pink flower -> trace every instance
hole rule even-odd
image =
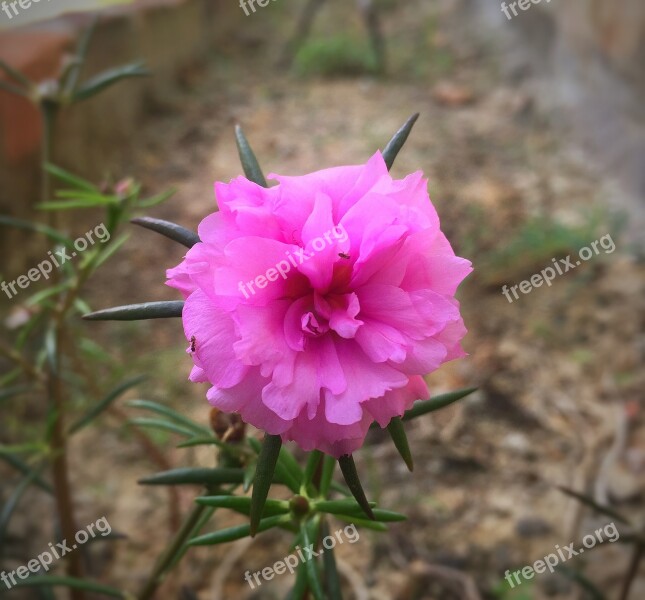
[[[459,343],[466,332],[454,294],[459,284],[471,270],[470,262],[456,256],[439,226],[439,218],[427,195],[427,182],[420,171],[399,181],[391,178],[379,152],[365,165],[333,168],[299,177],[269,175],[280,184],[267,190],[239,176],[229,184],[214,185],[220,210],[204,219],[198,228],[202,242],[193,247],[179,266],[168,271],[168,285],[179,289],[186,298],[183,320],[186,337],[194,342],[192,381],[212,384],[207,396],[212,405],[226,412],[237,412],[247,422],[267,432],[295,442],[307,451],[317,449],[337,457],[360,448],[370,424],[375,420],[383,427],[410,407],[415,400],[430,397],[423,376],[437,369],[442,363],[465,355]]]

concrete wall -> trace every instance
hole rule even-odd
[[[517,15],[509,19],[502,13],[500,0],[463,0],[477,28],[503,45],[501,55],[508,74],[521,85],[528,80],[533,82],[540,105],[566,125],[562,132],[571,130],[608,177],[615,177],[630,197],[625,201],[642,214],[642,201],[645,194],[645,1],[638,0],[542,0],[535,4],[522,0],[524,11],[516,4]]]

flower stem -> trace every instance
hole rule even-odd
[[[65,412],[63,386],[59,373],[61,350],[60,346],[61,338],[60,329],[56,327],[56,345],[53,358],[49,368],[48,377],[48,390],[49,398],[54,415],[54,420],[52,428],[51,447],[53,455],[52,466],[52,473],[57,510],[61,528],[65,540],[70,543],[74,540],[77,530],[72,495],[70,487],[67,454],[67,437],[65,431]],[[67,571],[70,577],[83,578],[83,569],[80,552],[73,552],[68,555]],[[71,589],[70,592],[72,600],[83,600],[85,596],[81,589]]]

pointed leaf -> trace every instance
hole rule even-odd
[[[88,99],[122,80],[129,78],[141,77],[150,75],[150,71],[145,68],[142,63],[133,63],[135,64],[126,65],[108,70],[96,76],[80,86],[73,95],[73,101],[78,102]]]
[[[127,405],[131,407],[144,410],[148,410],[166,417],[173,421],[190,429],[197,435],[206,436],[210,436],[210,431],[205,427],[199,425],[190,419],[170,408],[157,402],[139,399],[127,402]]]
[[[188,248],[192,248],[193,246],[201,241],[198,234],[177,224],[168,221],[146,217],[140,217],[131,219],[131,223],[138,225],[142,227],[156,232],[170,239],[183,245]]]
[[[0,60],[0,68],[12,79],[16,82],[27,88],[33,87],[33,82],[28,79],[22,72],[15,68],[11,66],[3,60]]]
[[[241,127],[238,124],[235,129],[235,133],[238,150],[243,169],[247,178],[259,185],[266,188],[268,184],[256,157]]]
[[[344,477],[345,481],[354,497],[365,513],[370,519],[374,520],[374,515],[361,484],[352,455],[344,455],[339,458],[338,462]]]
[[[336,562],[334,550],[324,552],[323,556],[324,576],[324,581],[328,600],[343,600],[341,584]],[[322,530],[321,534],[324,538],[330,535],[330,529],[325,521],[322,526]]]
[[[188,542],[188,546],[214,545],[233,541],[247,537],[251,534],[251,528],[250,524],[246,524],[203,535],[192,539]],[[275,527],[279,525],[290,521],[289,515],[279,515],[266,518],[259,521],[256,527],[256,533],[262,532]]]
[[[409,118],[406,122],[396,133],[384,149],[382,154],[389,171],[392,167],[398,154],[407,140],[413,127],[420,115],[416,113]]]
[[[34,484],[43,490],[53,495],[53,490],[52,486],[41,478],[39,474],[35,471],[26,463],[12,454],[0,451],[0,459],[5,461],[15,469],[27,477],[31,477]]]
[[[59,243],[65,247],[71,249],[73,248],[73,241],[59,232],[41,223],[35,223],[2,215],[0,215],[0,223],[8,226],[40,233]]]
[[[128,424],[138,427],[162,430],[188,437],[188,438],[193,436],[194,432],[190,429],[169,421],[161,419],[141,417],[128,420]]]
[[[405,413],[402,419],[405,421],[410,420],[441,409],[462,399],[478,390],[478,388],[469,388],[444,394],[426,401],[420,401],[415,403],[412,408]]]
[[[196,485],[215,486],[225,484],[240,484],[243,480],[243,473],[242,469],[225,468],[212,469],[208,468],[180,468],[162,472],[139,480],[138,483],[142,485]]]
[[[131,321],[170,318],[178,318],[182,316],[184,301],[160,301],[129,305],[106,309],[85,315],[84,314],[83,319],[91,321]]]
[[[317,562],[313,556],[310,560],[306,560],[305,565],[307,576],[308,586],[315,600],[325,600],[321,582],[317,567]],[[301,533],[303,541],[303,545],[306,549],[316,542],[311,540],[312,537],[308,531],[307,522],[303,522],[301,525]]]
[[[24,478],[9,497],[4,503],[0,512],[0,548],[4,547],[5,539],[5,535],[11,519],[22,497],[31,484],[38,480],[43,469],[42,467],[37,471],[30,471],[28,475]]]
[[[74,434],[88,425],[101,414],[117,399],[123,394],[146,379],[146,376],[141,375],[128,380],[118,386],[93,407],[82,417],[70,427],[69,433]]]
[[[89,46],[99,19],[98,14],[92,21],[81,36],[76,49],[75,62],[69,71],[67,79],[63,82],[67,93],[71,96],[76,89],[78,84],[78,80],[86,60]]]
[[[171,188],[167,190],[149,198],[144,199],[140,200],[136,203],[136,207],[140,209],[143,208],[149,208],[154,207],[163,203],[169,199],[177,193],[177,188]]]
[[[368,520],[363,518],[356,517],[355,515],[335,514],[334,516],[338,519],[354,525],[380,532],[384,532],[389,531],[387,527],[384,523],[375,521]]]
[[[313,509],[317,511],[332,514],[348,514],[346,515],[357,514],[362,516],[363,508],[353,499],[349,499],[318,501],[313,504]],[[376,502],[369,502],[370,507],[376,506]]]
[[[251,461],[244,469],[243,490],[246,494],[251,488],[257,467],[257,461]]]
[[[98,193],[99,189],[90,182],[75,175],[53,164],[49,163],[44,166],[44,167],[47,172],[64,183],[80,190],[90,193]]]
[[[302,484],[305,489],[311,484],[323,458],[323,453],[317,450],[313,450],[309,455],[304,474]]]
[[[264,442],[258,458],[252,493],[252,500],[250,520],[250,532],[252,538],[256,535],[272,481],[282,445],[282,441],[280,436],[267,434],[264,439]]]
[[[320,493],[322,497],[327,497],[332,481],[336,465],[336,461],[335,458],[329,455],[325,455],[323,459],[322,473],[321,477],[320,488]]]
[[[28,98],[29,96],[28,92],[19,87],[16,86],[1,80],[0,81],[0,90],[3,90],[7,92],[21,97]]]
[[[296,573],[296,580],[293,587],[289,593],[288,600],[302,600],[306,597],[305,595],[308,590],[308,581],[306,565],[301,562],[298,565]]]
[[[248,516],[250,515],[252,499],[248,497],[234,496],[205,496],[194,499],[198,504],[218,508],[227,508]],[[289,514],[289,502],[285,501],[273,500],[267,499],[264,512],[262,516],[263,518],[285,514]]]
[[[599,513],[612,518],[626,525],[631,525],[630,521],[619,513],[609,507],[601,505],[593,500],[592,498],[563,486],[557,486],[558,489],[567,495],[575,499]]]
[[[396,448],[406,464],[406,465],[411,473],[414,469],[413,460],[404,427],[400,417],[393,417],[388,426],[388,431],[393,441]]]

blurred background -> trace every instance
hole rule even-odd
[[[41,1],[0,10],[0,59],[35,82],[46,99],[57,98],[56,82],[94,18],[99,16],[82,71],[83,79],[117,65],[142,60],[151,74],[127,79],[77,104],[60,104],[49,161],[105,189],[132,176],[149,196],[176,189],[174,197],[144,213],[193,228],[216,207],[211,186],[241,174],[233,127],[241,122],[266,173],[302,174],[327,166],[365,162],[416,111],[422,115],[392,171],[398,178],[421,168],[429,178],[429,192],[457,254],[473,261],[475,270],[460,290],[469,358],[446,365],[427,379],[434,394],[474,385],[480,389],[465,401],[419,421],[408,429],[417,469],[410,475],[386,436],[374,433],[356,459],[370,497],[410,518],[383,535],[363,530],[358,543],[337,550],[348,599],[620,599],[627,572],[633,568],[630,600],[645,598],[645,560],[638,567],[632,543],[607,543],[566,563],[566,572],[542,574],[510,590],[503,576],[583,538],[613,520],[559,491],[558,486],[573,488],[626,517],[637,529],[645,524],[644,307],[645,147],[645,4],[640,0],[544,1],[505,11],[498,0],[271,0],[265,7],[231,0]],[[210,449],[177,450],[173,432],[139,430],[126,419],[136,413],[125,401],[145,396],[208,424],[205,386],[187,383],[191,365],[179,320],[170,321],[79,325],[81,360],[92,360],[91,381],[74,402],[95,402],[121,379],[145,373],[149,378],[117,401],[118,412],[108,413],[69,441],[69,470],[79,524],[106,516],[120,540],[92,544],[89,570],[94,579],[136,591],[195,496],[195,489],[167,490],[137,486],[137,479],[164,468],[208,464]],[[156,598],[283,598],[293,581],[287,574],[251,591],[242,578],[246,570],[257,571],[288,554],[288,539],[272,533],[222,548],[193,549],[163,585]],[[0,215],[48,222],[37,206],[43,199],[42,150],[47,129],[42,110],[5,87],[0,90]],[[86,302],[93,309],[149,300],[179,299],[164,283],[166,269],[177,265],[186,250],[152,233],[126,226],[131,235],[86,285]],[[13,504],[20,475],[9,461],[0,461],[0,567],[13,570],[58,538],[51,497],[33,485]],[[29,443],[48,427],[43,398],[34,392],[17,397],[0,394],[0,451]],[[0,226],[0,280],[12,281],[40,261],[52,245],[33,233]],[[578,268],[510,303],[501,292],[608,234],[616,251],[601,251]],[[42,280],[16,299],[0,293],[1,341],[10,347],[35,309],[25,299],[49,288]],[[76,238],[101,221],[99,210],[62,212],[58,225]],[[10,351],[0,355],[1,383],[11,384]],[[19,455],[27,465],[38,456],[31,445]],[[41,598],[35,590],[15,591],[7,597]],[[216,527],[228,526],[227,514],[217,514]],[[12,78],[0,70],[0,81],[13,86]]]

